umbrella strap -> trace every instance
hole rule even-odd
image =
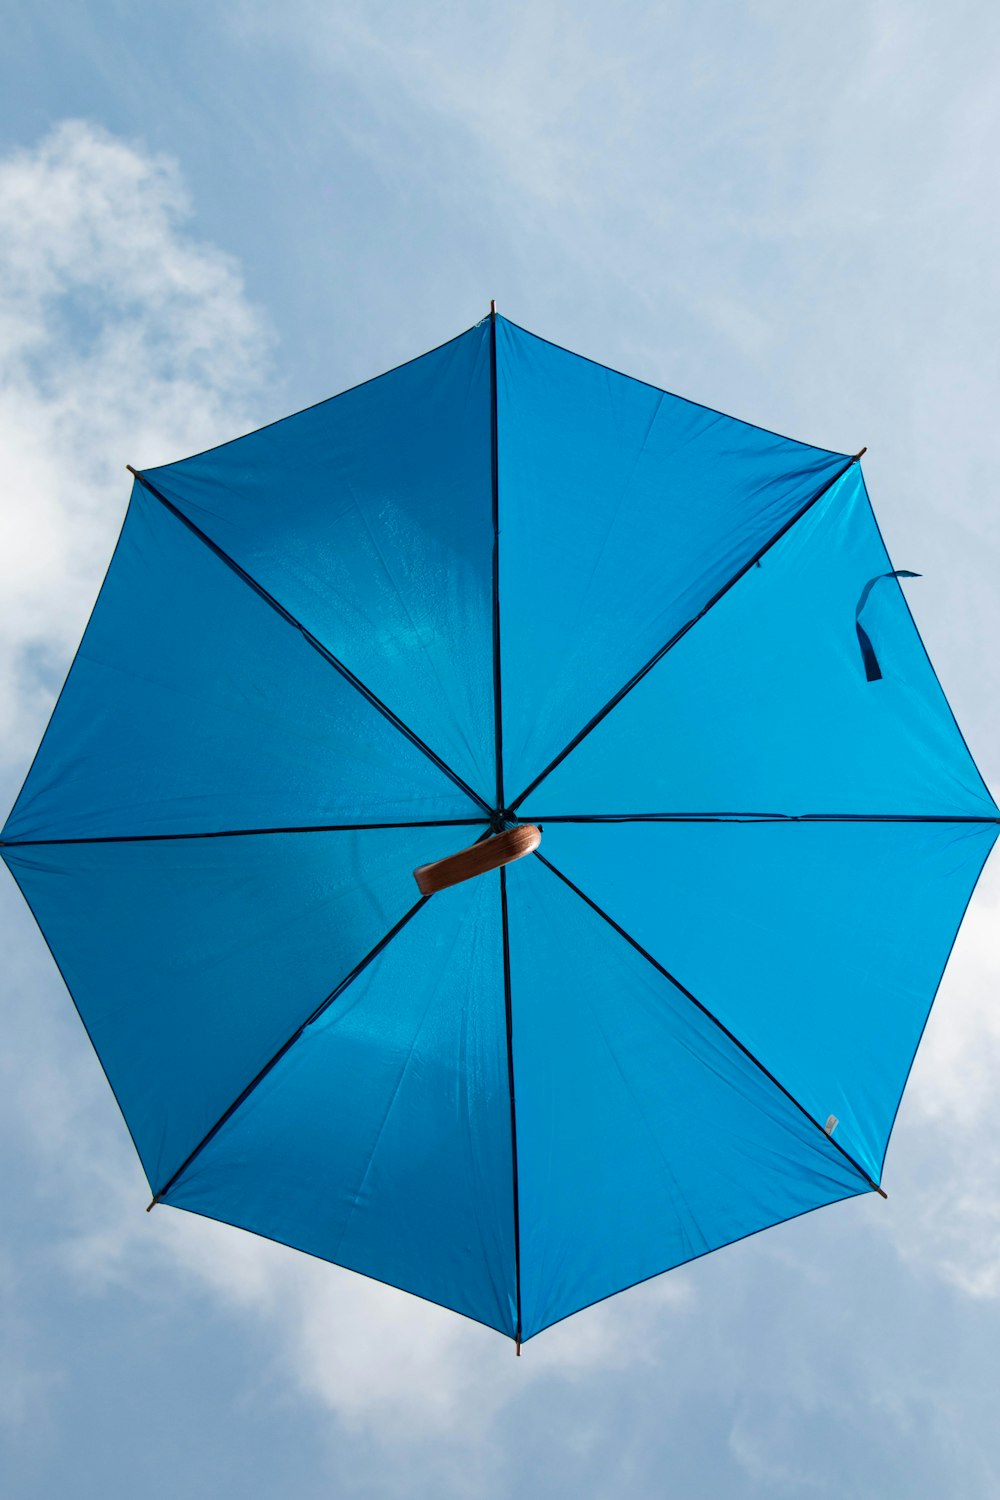
[[[861,615],[876,584],[883,579],[918,578],[920,574],[904,569],[887,572],[871,578],[866,584],[859,599],[856,609],[856,630],[866,674],[866,679],[870,682],[880,680],[883,675],[870,638],[861,623]]]

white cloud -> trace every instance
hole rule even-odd
[[[22,762],[43,724],[111,552],[129,488],[123,463],[156,464],[242,431],[262,387],[267,340],[260,318],[245,299],[237,267],[219,251],[186,235],[187,202],[176,167],[81,121],[63,124],[35,148],[0,160],[0,477],[6,544],[0,559],[0,713],[7,728],[3,752],[12,765]],[[14,943],[6,990],[18,1016],[31,1015],[31,1028],[9,1034],[0,1062],[9,1137],[37,1164],[41,1199],[58,1203],[59,1236],[50,1249],[53,1268],[87,1295],[142,1295],[169,1276],[267,1330],[286,1381],[358,1430],[388,1424],[401,1445],[437,1430],[481,1441],[502,1405],[532,1381],[550,1377],[571,1382],[636,1360],[637,1330],[656,1312],[683,1308],[688,1294],[682,1277],[654,1283],[570,1321],[527,1348],[517,1365],[509,1341],[438,1308],[240,1232],[167,1209],[145,1215],[142,1178],[102,1080],[22,912],[24,943]],[[23,1392],[41,1382],[26,1366],[20,1373]],[[17,1422],[22,1408],[11,1406],[0,1417]]]
[[[93,1055],[24,912],[24,940],[13,945],[5,992],[12,1017],[28,1018],[8,1028],[0,1063],[0,1127],[9,1151],[25,1163],[34,1183],[33,1208],[50,1229],[46,1254],[51,1273],[83,1298],[114,1298],[139,1305],[209,1297],[215,1310],[228,1313],[264,1334],[272,1362],[259,1379],[332,1413],[349,1431],[377,1436],[405,1494],[407,1454],[419,1448],[429,1462],[428,1439],[441,1438],[449,1462],[494,1440],[497,1419],[525,1390],[581,1387],[642,1366],[653,1372],[664,1350],[695,1306],[691,1283],[684,1271],[658,1278],[573,1317],[526,1345],[519,1361],[509,1340],[437,1306],[227,1226],[161,1206],[146,1215],[146,1183]],[[58,1386],[58,1370],[36,1369],[29,1361],[17,1370],[42,1403],[46,1389]],[[463,1492],[461,1474],[441,1474],[442,1493]]]
[[[181,456],[240,431],[262,386],[268,340],[262,320],[245,298],[238,269],[227,256],[185,234],[189,208],[176,166],[82,121],[63,123],[37,145],[0,160],[0,502],[4,540],[0,556],[0,719],[5,725],[3,757],[20,764],[36,738],[90,608],[117,534],[131,484],[124,464],[149,465]]]
[[[58,1369],[45,1363],[44,1358],[34,1346],[30,1328],[19,1307],[20,1291],[19,1269],[13,1258],[0,1247],[0,1428],[16,1429],[44,1425],[41,1420],[49,1393],[61,1383]]]
[[[772,1418],[770,1428],[779,1427],[779,1436],[762,1423],[760,1411],[755,1411],[749,1420],[740,1415],[728,1435],[728,1445],[734,1457],[749,1478],[765,1487],[768,1495],[789,1494],[797,1497],[835,1493],[830,1482],[801,1464],[791,1464],[776,1454],[781,1452],[780,1422]]]
[[[490,1442],[499,1413],[532,1386],[577,1385],[627,1369],[655,1365],[677,1321],[694,1306],[691,1285],[682,1271],[664,1276],[569,1319],[525,1346],[519,1361],[509,1339],[401,1292],[227,1226],[167,1208],[144,1213],[145,1183],[92,1056],[84,1045],[62,995],[29,964],[18,964],[11,978],[14,999],[48,988],[52,1006],[34,1006],[30,1031],[8,1045],[1,1073],[9,1139],[32,1162],[40,1205],[58,1204],[48,1256],[53,1270],[82,1296],[143,1300],[209,1295],[216,1308],[248,1320],[268,1337],[274,1366],[264,1377],[332,1412],[350,1430],[375,1434],[405,1468],[405,1454],[437,1434],[453,1456]],[[462,1491],[454,1475],[448,1485]]]
[[[691,1286],[683,1271],[661,1277],[566,1320],[526,1346],[519,1361],[508,1338],[399,1291],[224,1225],[167,1208],[143,1212],[145,1183],[92,1058],[65,1035],[73,1021],[37,1010],[22,1053],[11,1048],[4,1078],[9,1109],[20,1119],[36,1164],[42,1199],[58,1203],[59,1230],[50,1249],[53,1266],[85,1296],[145,1299],[169,1283],[184,1296],[210,1295],[218,1308],[248,1319],[269,1336],[277,1375],[291,1389],[333,1412],[349,1429],[379,1433],[386,1446],[404,1451],[438,1433],[458,1451],[487,1442],[499,1412],[532,1385],[579,1384],[626,1369],[654,1365],[673,1326],[694,1305]]]
[[[173,1257],[232,1306],[249,1309],[269,1326],[282,1346],[289,1376],[299,1389],[336,1413],[349,1427],[379,1431],[405,1447],[438,1432],[472,1445],[485,1441],[501,1407],[538,1381],[586,1382],[598,1369],[606,1373],[651,1361],[671,1317],[688,1309],[690,1289],[682,1274],[665,1277],[572,1318],[525,1347],[519,1362],[509,1340],[407,1294],[220,1226],[166,1211],[160,1232]]]
[[[995,478],[1000,462],[994,338],[985,311],[999,296],[994,146],[1000,115],[996,12],[962,5],[963,25],[926,1],[854,0],[836,10],[775,0],[751,8],[540,3],[476,10],[443,0],[418,10],[373,11],[355,0],[333,7],[292,0],[279,17],[256,0],[236,4],[245,41],[288,49],[303,71],[357,90],[367,111],[331,110],[325,125],[343,130],[387,179],[421,170],[428,198],[460,197],[471,218],[493,209],[529,268],[519,276],[511,249],[498,262],[545,315],[539,331],[745,416],[831,446],[871,446],[865,470],[896,563],[925,573],[911,603],[973,749],[993,784],[1000,725],[986,644],[1000,632]],[[892,1203],[882,1221],[908,1259],[976,1297],[1000,1296],[1000,1151],[993,1119],[1000,1062],[999,854],[994,855],[967,919],[916,1065],[887,1166]]]
[[[491,182],[518,239],[525,226],[549,242],[539,299],[577,296],[582,266],[596,267],[605,305],[574,309],[575,341],[630,368],[611,331],[627,287],[639,289],[656,316],[629,331],[637,371],[660,379],[675,348],[690,365],[684,388],[737,409],[819,440],[867,439],[907,505],[905,565],[951,560],[940,649],[970,660],[969,707],[982,700],[980,643],[995,636],[996,597],[986,544],[996,521],[978,500],[996,468],[992,347],[982,310],[995,286],[988,174],[997,90],[988,47],[942,57],[952,20],[931,27],[900,5],[855,6],[814,52],[786,6],[759,8],[777,23],[773,50],[731,38],[718,56],[711,16],[704,37],[684,7],[644,30],[547,5],[491,27],[447,6],[434,10],[433,45],[425,12],[395,13],[391,27],[371,25],[363,8],[292,5],[281,10],[280,29],[325,77],[351,75],[414,145],[390,162],[391,133],[364,143],[387,172],[412,172],[416,153],[450,190]],[[267,337],[231,261],[186,232],[187,203],[175,167],[93,127],[75,122],[0,165],[0,492],[6,546],[0,554],[0,711],[11,765],[30,753],[109,556],[129,487],[123,463],[154,464],[228,436],[256,421]],[[679,1398],[690,1372],[668,1388],[664,1344],[688,1318],[687,1289],[713,1268],[663,1279],[572,1320],[531,1343],[518,1363],[508,1342],[449,1314],[248,1236],[164,1209],[144,1215],[141,1175],[66,1000],[40,968],[17,979],[7,967],[8,995],[33,1035],[5,1039],[5,1100],[64,1235],[54,1259],[81,1295],[151,1296],[164,1278],[265,1331],[286,1387],[389,1445],[461,1431],[483,1445],[514,1391],[601,1380],[607,1371],[656,1360],[654,1384]],[[1000,1065],[994,924],[1000,896],[989,876],[976,900],[924,1044],[890,1158],[890,1200],[877,1219],[912,1267],[982,1300],[1000,1296],[1000,1155],[992,1146],[993,1081]],[[811,1491],[797,1455],[736,1420],[729,1439],[735,1458],[763,1486]],[[707,336],[711,325],[750,361],[764,401],[750,409],[735,394],[748,373]],[[766,1255],[789,1254],[788,1285],[811,1273],[793,1230],[766,1237]],[[820,1289],[779,1326],[811,1330],[830,1260],[813,1262]],[[940,531],[909,507],[948,474]],[[724,1253],[734,1303],[751,1283],[748,1246]],[[786,422],[780,406],[833,410],[829,430]],[[823,1233],[862,1242],[847,1209],[831,1209]],[[698,341],[669,328],[683,302],[698,322]],[[56,1373],[25,1366],[40,1400]],[[720,1336],[706,1311],[691,1342]],[[984,556],[979,587],[957,585]],[[988,710],[980,711],[977,744],[990,743]],[[36,999],[47,987],[53,998],[49,1022]],[[726,1328],[719,1379],[733,1357]],[[443,170],[443,140],[461,161]],[[370,128],[344,110],[346,132]]]

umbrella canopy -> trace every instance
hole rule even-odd
[[[893,1117],[950,949],[999,818],[925,654],[869,504],[858,458],[792,441],[610,371],[493,316],[434,351],[338,397],[198,456],[137,474],[124,527],[86,633],[3,837],[3,855],[38,921],[112,1086],[157,1201],[231,1223],[419,1294],[522,1340],[598,1299],[784,1219],[878,1187]]]

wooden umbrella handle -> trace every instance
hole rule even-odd
[[[481,874],[504,866],[534,851],[541,842],[541,831],[536,825],[524,824],[511,828],[442,859],[416,868],[413,873],[421,894],[429,895]]]

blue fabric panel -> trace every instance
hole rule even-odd
[[[853,823],[665,823],[545,826],[543,852],[728,1027],[822,1125],[831,1113],[839,1119],[835,1139],[878,1181],[895,1110],[955,934],[997,831],[993,825]]]
[[[492,674],[492,494],[489,329],[486,323],[417,360],[328,401],[204,454],[147,472],[151,481],[354,673],[363,683],[492,805],[494,784]]]
[[[878,813],[994,816],[997,811],[960,735],[895,579],[882,582],[865,607],[865,624],[884,675],[869,683],[856,632],[856,605],[868,580],[891,569],[857,466],[763,558],[761,566],[752,568],[567,757],[524,803],[522,817],[567,813],[654,812]]]
[[[514,1332],[513,1199],[498,875],[491,874],[436,895],[296,1043],[183,1174],[165,1201],[265,1235],[425,1297],[505,1332]]]
[[[716,1026],[537,859],[512,865],[508,880],[519,1189],[522,1312],[526,1337],[597,1299],[779,1221],[869,1188],[833,1145]]]
[[[147,472],[163,501],[138,484],[109,574],[41,746],[3,833],[3,853],[50,946],[117,1097],[154,1192],[170,1204],[245,1228],[428,1298],[511,1335],[518,1329],[513,1180],[518,1179],[522,1336],[649,1276],[877,1182],[899,1098],[956,930],[996,834],[997,809],[953,720],[885,551],[857,465],[680,399],[581,359],[497,318],[376,380],[217,449]],[[651,961],[538,858],[511,865],[507,877],[518,1160],[513,1160],[499,875],[482,876],[420,903],[411,870],[473,842],[494,799],[493,456],[499,479],[499,603],[507,806],[678,632],[691,627],[516,809],[545,828],[542,852],[656,960]],[[329,652],[445,763],[442,770],[322,653]],[[490,332],[496,331],[497,450],[494,454]],[[435,824],[320,832],[315,825]],[[621,817],[622,823],[553,823],[579,815]],[[385,949],[330,998],[401,921]]]
[[[655,389],[557,348],[500,319],[497,326],[498,446],[500,500],[500,600],[504,698],[505,791],[514,799],[608,700],[847,463],[845,456],[793,442]]]
[[[476,817],[480,809],[256,593],[160,503],[136,486],[125,528],[104,588],[37,758],[2,836],[8,840],[208,831],[315,824]]]
[[[52,846],[3,851],[62,972],[117,1097],[155,1193],[280,1046],[419,898],[411,869],[455,849],[455,828],[273,835],[131,843]]]

